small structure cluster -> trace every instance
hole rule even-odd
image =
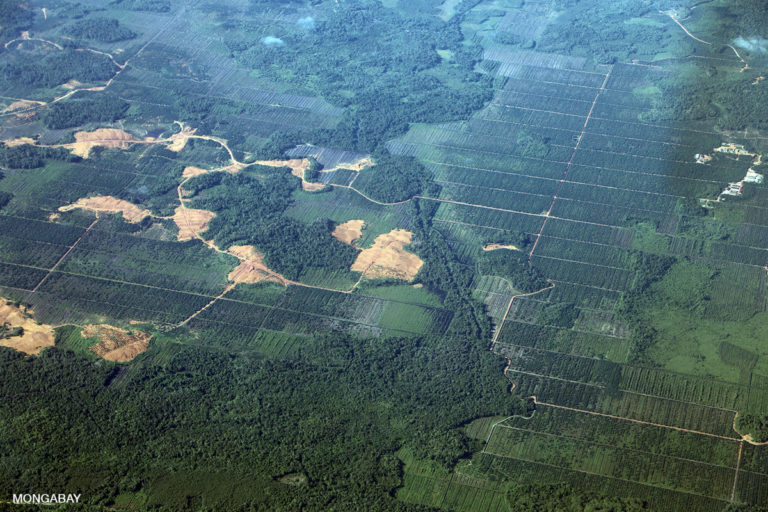
[[[763,182],[764,178],[762,174],[758,173],[751,168],[749,168],[744,178],[740,182],[729,183],[728,187],[720,195],[741,196],[743,192],[743,183],[754,183],[759,184]]]
[[[728,187],[720,194],[725,195],[738,196],[742,195],[743,189],[742,182],[737,182],[733,183],[729,183]]]
[[[711,208],[713,203],[720,202],[723,196],[741,196],[743,193],[743,187],[744,183],[762,184],[764,180],[764,176],[750,167],[743,179],[737,182],[730,183],[718,196],[716,200],[704,198],[699,200],[700,205],[705,208]],[[720,147],[714,148],[714,152],[740,156],[743,155],[756,157],[752,166],[757,166],[761,164],[762,155],[750,152],[742,144],[728,143],[723,142]],[[705,164],[711,161],[713,156],[704,154],[696,154],[695,159],[697,164]]]
[[[759,184],[763,182],[764,176],[756,172],[752,168],[748,169],[748,170],[743,182],[748,183],[755,183]]]
[[[744,146],[740,144],[730,143],[722,143],[721,146],[714,149],[715,152],[738,155],[755,155],[747,150],[746,150]]]

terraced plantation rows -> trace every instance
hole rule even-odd
[[[618,63],[610,68],[588,69],[572,59],[521,52],[505,55],[486,51],[486,57],[503,62],[497,73],[505,78],[490,105],[467,122],[417,127],[390,145],[390,149],[426,160],[442,187],[435,224],[467,245],[490,230],[522,230],[535,240],[528,257],[556,287],[537,295],[513,300],[485,285],[477,289],[489,304],[499,337],[493,351],[511,360],[506,374],[518,394],[535,397],[538,407],[533,419],[504,419],[489,432],[484,452],[472,460],[521,483],[534,472],[576,482],[585,480],[596,489],[614,488],[617,495],[651,496],[653,506],[675,511],[695,503],[703,510],[719,510],[723,502],[753,500],[752,490],[768,483],[764,473],[745,470],[739,461],[747,445],[733,428],[735,411],[747,409],[749,397],[766,393],[751,380],[724,381],[645,367],[631,354],[637,350],[619,310],[619,296],[632,290],[639,276],[637,249],[711,263],[747,289],[765,290],[768,239],[745,235],[767,226],[754,219],[761,207],[754,203],[732,205],[735,211],[754,212],[731,236],[716,240],[697,227],[704,224],[694,208],[684,206],[689,199],[716,195],[733,175],[743,174],[744,162],[697,165],[692,157],[719,144],[719,134],[638,121],[638,115],[652,107],[639,91],[670,73],[663,68]],[[717,301],[724,317],[742,307],[767,311],[759,293],[743,295]],[[552,325],[548,311],[559,306],[574,308],[561,325]],[[498,304],[500,295],[510,308]],[[456,508],[470,511],[474,504]],[[546,143],[538,148],[532,140]]]

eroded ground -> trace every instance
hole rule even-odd
[[[276,282],[284,285],[288,283],[284,277],[267,268],[263,261],[263,254],[258,251],[251,245],[243,245],[241,246],[230,246],[228,252],[241,260],[240,264],[228,274],[228,280],[234,283],[254,283],[266,281]]]
[[[488,244],[483,247],[483,251],[490,251],[502,249],[521,251],[517,246],[509,244],[505,245],[496,243],[491,243],[493,244]]]
[[[151,212],[141,208],[134,204],[111,196],[93,196],[95,197],[82,198],[72,204],[60,207],[59,211],[64,212],[73,210],[78,208],[94,212],[113,213],[121,213],[123,217],[127,222],[136,223],[141,222],[146,216],[151,216]]]
[[[131,143],[139,142],[141,140],[129,133],[123,130],[111,128],[100,128],[91,132],[79,132],[75,133],[75,143],[63,145],[68,148],[75,154],[84,158],[88,158],[92,149],[96,147],[127,149]]]
[[[411,243],[412,233],[403,229],[396,229],[376,237],[373,247],[362,250],[353,264],[351,270],[361,272],[366,278],[394,278],[409,281],[413,280],[424,263],[417,255],[405,250],[404,246]]]
[[[142,331],[135,330],[129,331],[105,324],[98,325],[88,325],[82,328],[82,336],[85,338],[97,338],[99,342],[88,348],[99,356],[106,360],[117,362],[126,362],[131,360],[141,353],[146,351],[149,347],[149,342],[152,337],[152,335]]]
[[[187,241],[198,237],[198,234],[206,231],[210,222],[216,215],[215,213],[205,210],[187,208],[183,206],[178,206],[172,218],[178,227],[178,241]]]
[[[0,346],[9,347],[29,355],[37,354],[45,348],[54,345],[54,331],[52,325],[38,324],[34,319],[32,311],[23,309],[8,302],[4,299],[0,299],[0,323],[7,332],[12,332],[17,328],[21,329],[20,334],[10,336],[0,340]]]
[[[365,224],[364,220],[350,220],[341,224],[337,225],[332,233],[332,236],[343,243],[352,244],[362,236],[362,230]]]

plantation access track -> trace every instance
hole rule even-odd
[[[74,51],[88,52],[105,56],[118,68],[114,75],[105,82],[104,85],[89,87],[74,87],[64,94],[56,97],[47,102],[35,100],[20,100],[36,103],[27,109],[18,110],[11,113],[15,115],[32,112],[44,106],[59,102],[81,91],[102,91],[109,87],[119,76],[128,65],[131,60],[139,56],[148,46],[159,38],[171,24],[184,16],[187,10],[187,6],[183,6],[174,16],[170,17],[168,21],[147,40],[130,58],[125,60],[122,64],[118,62],[112,54],[90,48],[78,48]],[[36,41],[50,45],[58,50],[63,51],[63,47],[57,43],[49,40],[31,37],[28,32],[23,31],[19,37],[8,42],[4,45],[6,49],[15,42],[28,41]]]

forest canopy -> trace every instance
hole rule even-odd
[[[80,20],[76,22],[65,30],[67,34],[76,38],[80,38],[109,43],[131,39],[136,37],[136,33],[120,25],[118,20],[113,18],[103,18],[91,18]]]

